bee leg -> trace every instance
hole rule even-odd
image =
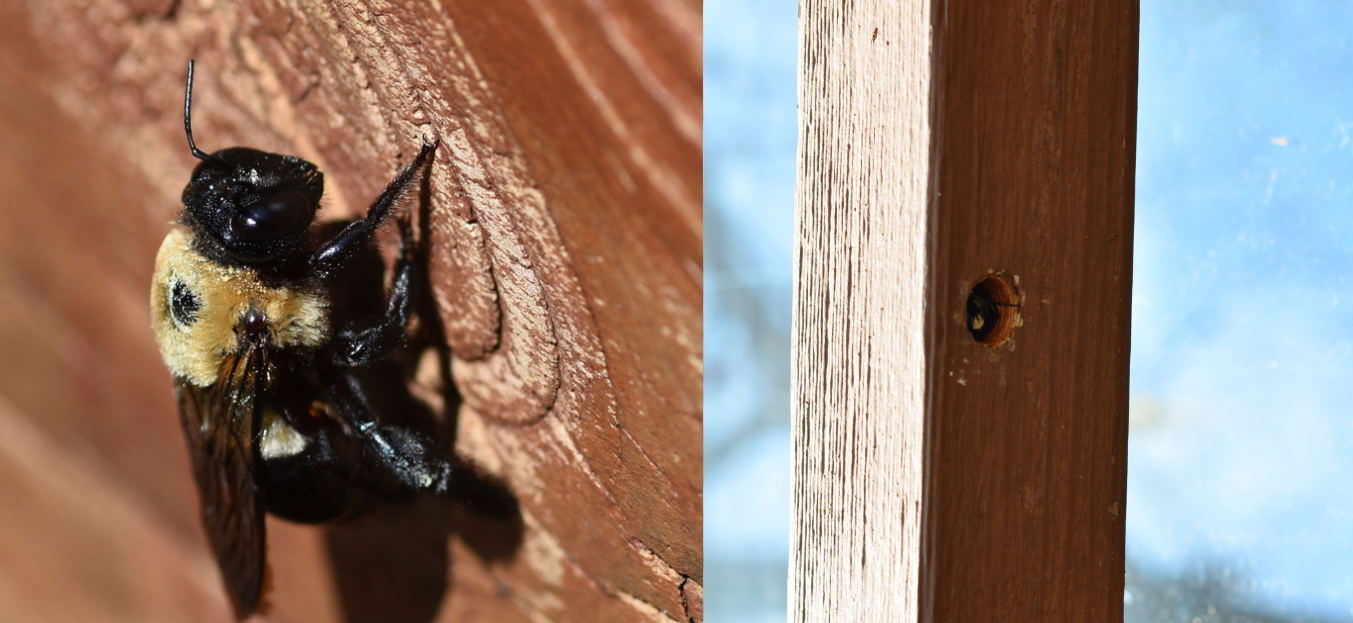
[[[415,265],[413,253],[412,228],[407,217],[397,220],[400,233],[400,256],[396,263],[393,282],[384,320],[381,324],[361,331],[344,330],[337,333],[334,340],[334,363],[342,367],[364,367],[379,360],[403,342],[406,336],[406,327],[416,295],[414,273]]]
[[[348,259],[369,243],[376,230],[407,190],[416,173],[422,169],[440,142],[439,136],[430,142],[425,139],[419,154],[386,187],[368,209],[367,216],[350,224],[313,254],[309,261],[312,271],[322,278],[327,278],[337,272]]]
[[[364,442],[368,457],[397,482],[391,494],[398,494],[401,488],[407,491],[424,491],[445,496],[452,489],[452,461],[437,448],[435,440],[411,429],[379,423],[368,402],[360,382],[354,374],[339,369],[330,391],[333,401],[345,423]]]

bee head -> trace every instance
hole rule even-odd
[[[313,164],[299,158],[238,147],[217,151],[198,165],[182,196],[187,224],[216,244],[231,258],[247,264],[269,262],[282,259],[303,247],[306,234],[317,210],[323,190],[323,176]]]
[[[323,192],[323,176],[314,164],[299,158],[239,147],[225,149],[209,154],[198,149],[194,143],[191,125],[191,103],[193,64],[190,60],[185,95],[184,122],[190,150],[200,161],[182,195],[185,208],[184,222],[204,238],[202,243],[241,263],[258,264],[283,260],[301,249]]]

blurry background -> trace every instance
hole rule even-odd
[[[1353,340],[1345,330],[1353,319],[1353,93],[1353,51],[1348,42],[1353,9],[1347,2],[1239,2],[1148,0],[1142,4],[1127,535],[1129,582],[1124,598],[1127,621],[1353,620],[1353,400]]]
[[[1353,621],[1353,376],[1353,274],[1353,52],[1348,43],[1353,5],[1320,1],[1143,0],[1142,5],[1133,316],[1132,389],[1127,535],[1128,574],[1123,606],[1127,622],[1278,621]],[[709,622],[784,620],[789,526],[788,330],[791,311],[797,4],[789,0],[712,0],[705,5],[705,153],[706,560]]]
[[[792,295],[792,258],[796,127],[797,6],[793,0],[711,0],[705,3],[705,300],[705,561],[708,622],[785,620],[790,516],[789,395],[789,335]]]

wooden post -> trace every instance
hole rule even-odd
[[[418,322],[435,325],[452,357],[444,377],[434,357],[412,375],[413,393],[457,423],[457,450],[504,478],[524,509],[517,532],[454,517],[425,504],[334,532],[270,521],[271,617],[300,621],[699,621],[701,617],[701,8],[691,0],[645,2],[503,0],[351,1],[69,0],[49,3],[0,3],[0,353],[0,592],[0,620],[225,620],[229,613],[202,532],[169,380],[151,337],[146,303],[154,253],[175,215],[193,164],[182,131],[182,88],[187,61],[197,58],[194,116],[197,144],[210,151],[238,144],[301,156],[318,164],[326,176],[324,215],[359,214],[428,133],[443,138],[425,193],[423,221],[431,290]]]
[[[796,523],[791,568],[791,611],[795,621],[1070,621],[1122,619],[1122,603],[1138,7],[1135,1],[1021,1],[996,3],[806,2],[801,13],[801,123],[793,383]],[[988,277],[1005,285],[984,320],[1002,316],[1014,332],[1000,345],[981,345],[970,330],[970,293]]]

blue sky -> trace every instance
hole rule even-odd
[[[1347,483],[1353,475],[1353,338],[1353,294],[1348,276],[1353,260],[1353,53],[1348,44],[1353,4],[1333,2],[1172,2],[1149,0],[1142,5],[1132,351],[1132,396],[1127,522],[1129,559],[1146,572],[1174,578],[1208,566],[1249,578],[1254,589],[1239,599],[1270,612],[1353,619],[1353,490]]]
[[[792,293],[792,258],[796,127],[797,4],[791,0],[712,0],[705,4],[705,196],[706,220],[705,305],[705,475],[706,616],[709,623],[784,621],[790,517],[788,362]]]

